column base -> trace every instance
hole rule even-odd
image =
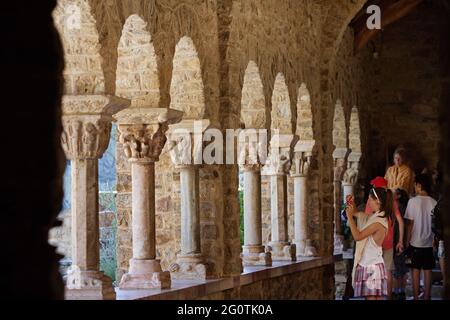
[[[304,257],[305,255],[306,244],[306,240],[294,240],[294,243],[296,247],[296,256],[299,257]]]
[[[317,252],[316,248],[312,245],[312,240],[306,240],[306,244],[304,256],[307,257],[316,257],[318,255]]]
[[[123,275],[119,285],[119,289],[152,289],[156,288],[161,289],[169,289],[171,286],[171,279],[170,272],[162,271],[161,266],[159,260],[142,260],[130,259],[130,265],[129,272]]]
[[[296,245],[288,242],[271,242],[268,246],[269,251],[271,252],[273,262],[274,261],[295,261],[297,260],[296,255]]]
[[[339,254],[343,252],[344,248],[344,236],[336,234],[334,236],[334,253],[335,253]]]
[[[202,254],[191,254],[187,255],[177,255],[177,262],[170,266],[170,272],[172,279],[183,280],[205,280],[209,278],[208,268],[204,261]]]
[[[99,271],[82,271],[76,266],[71,266],[68,270],[66,279],[65,298],[67,300],[116,300],[116,295],[112,285],[112,280],[101,272]]]
[[[271,252],[265,252],[265,250],[264,246],[243,246],[243,251],[241,254],[242,261],[244,266],[272,266],[272,256]]]

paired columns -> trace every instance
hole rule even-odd
[[[308,238],[308,203],[309,191],[308,180],[313,148],[315,143],[314,141],[299,141],[294,150],[294,158],[291,176],[294,180],[294,235],[295,237],[294,242],[296,246],[297,256],[314,256],[317,254],[316,250],[312,245],[312,240]]]
[[[202,147],[202,134],[208,128],[210,124],[209,120],[184,120],[180,123],[171,125],[167,134],[172,161],[180,171],[181,207],[181,252],[177,257],[176,263],[172,264],[170,268],[172,279],[195,280],[203,280],[209,278],[208,269],[201,251],[200,228],[199,193],[199,168],[201,164],[197,163],[196,159],[201,159]]]
[[[264,175],[270,176],[271,217],[271,223],[272,227],[271,234],[271,241],[269,244],[269,250],[271,251],[273,260],[281,260],[296,261],[296,249],[295,244],[291,244],[288,239],[287,188],[287,176],[290,170],[292,155],[292,145],[294,142],[294,135],[274,135],[272,138],[268,160],[263,170]]]
[[[156,258],[155,201],[155,162],[159,161],[159,157],[166,142],[166,133],[171,123],[175,123],[181,120],[182,112],[164,108],[140,107],[133,107],[122,111],[115,116],[118,122],[118,129],[120,133],[120,141],[123,145],[125,154],[131,164],[132,178],[132,230],[133,256],[130,262],[129,271],[122,278],[119,285],[121,289],[133,289],[170,288],[171,284],[170,272],[162,271],[160,263]]]
[[[99,218],[98,189],[98,160],[107,149],[110,137],[112,115],[122,109],[128,106],[128,101],[111,96],[99,95],[76,95],[72,96],[64,96],[62,103],[63,114],[62,118],[64,130],[62,136],[62,145],[66,155],[71,161],[72,193],[72,204],[71,208],[72,222],[72,264],[68,271],[66,282],[66,299],[115,299],[115,293],[113,289],[111,279],[99,271]]]

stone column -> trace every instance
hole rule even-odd
[[[68,271],[66,282],[66,299],[115,299],[115,293],[113,289],[111,279],[99,271],[99,223],[98,184],[98,160],[108,148],[111,128],[112,115],[118,111],[128,106],[127,100],[109,96],[97,95],[63,96],[63,122],[64,130],[62,136],[62,145],[67,157],[71,162],[72,190],[72,205],[71,209],[72,221],[72,264]]]
[[[361,157],[361,153],[353,152],[349,155],[348,160],[348,168],[345,172],[342,185],[343,185],[343,192],[344,202],[345,200],[347,195],[351,195],[354,194],[354,187],[357,181],[359,172],[359,162]]]
[[[264,175],[270,176],[271,202],[271,211],[272,237],[269,246],[272,256],[272,260],[281,260],[296,261],[296,249],[295,244],[291,244],[288,240],[288,225],[287,202],[287,176],[290,172],[292,153],[292,144],[294,140],[294,135],[275,135],[271,141],[270,154],[267,163],[263,170]]]
[[[296,246],[297,256],[316,256],[316,250],[311,246],[312,240],[308,238],[308,209],[307,207],[309,194],[308,181],[308,177],[312,154],[312,150],[314,146],[314,141],[309,142],[303,141],[299,141],[296,146],[295,149],[293,165],[291,176],[294,180],[294,235],[295,237],[294,242]]]
[[[271,253],[266,251],[262,243],[262,221],[261,198],[261,152],[260,148],[267,148],[264,137],[260,136],[259,130],[253,129],[245,129],[240,132],[238,141],[239,164],[244,176],[243,202],[244,228],[244,243],[241,255],[243,266],[271,266],[272,262]]]
[[[342,194],[342,183],[344,175],[346,170],[347,164],[347,159],[349,152],[349,150],[345,148],[338,148],[333,152],[334,164],[334,208],[335,214],[334,247],[336,252],[341,252],[343,247],[343,242],[344,238],[341,223],[341,208],[343,203]]]
[[[171,125],[167,134],[172,161],[180,171],[181,211],[181,252],[177,257],[176,263],[170,266],[171,275],[173,279],[194,280],[206,280],[209,276],[208,268],[201,251],[199,196],[199,168],[201,164],[202,142],[202,134],[207,129],[210,124],[209,120],[184,120],[178,124]]]
[[[171,284],[170,273],[162,271],[160,263],[156,258],[155,203],[155,162],[159,161],[159,157],[166,142],[165,134],[169,124],[180,121],[182,113],[171,109],[146,107],[133,107],[118,113],[115,117],[118,121],[118,129],[120,133],[120,141],[123,145],[125,154],[131,164],[132,176],[132,230],[133,256],[130,262],[129,272],[122,276],[119,287],[123,289],[133,289],[170,288]]]

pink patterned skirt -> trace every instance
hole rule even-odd
[[[354,297],[380,296],[387,296],[387,276],[385,267],[384,263],[378,263],[380,264],[371,265],[364,267],[358,264],[356,268],[355,274],[354,287]]]

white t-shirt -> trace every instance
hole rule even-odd
[[[437,201],[432,198],[428,196],[417,196],[409,200],[406,211],[405,215],[405,219],[413,220],[414,221],[412,230],[412,234],[410,244],[415,247],[420,248],[425,248],[432,247],[433,243],[434,235],[431,228],[432,216],[432,210],[436,207]]]

